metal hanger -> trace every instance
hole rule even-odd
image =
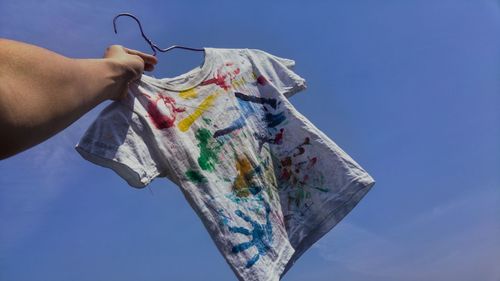
[[[186,47],[184,46],[174,45],[170,47],[163,49],[160,48],[155,44],[144,34],[141,23],[140,22],[137,17],[129,13],[121,13],[117,15],[116,15],[113,20],[113,25],[115,34],[117,34],[116,21],[119,17],[123,16],[127,16],[130,17],[136,21],[139,26],[140,31],[142,36],[150,46],[153,51],[153,56],[156,56],[156,51],[162,52],[166,52],[171,50],[177,48],[195,51],[204,51],[204,49]]]

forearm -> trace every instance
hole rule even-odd
[[[125,90],[131,77],[126,73],[127,69],[109,59],[71,59],[42,48],[27,44],[6,40],[0,40],[0,158],[5,158],[9,156],[43,141],[65,128],[101,102],[115,96],[117,92]]]

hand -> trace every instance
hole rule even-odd
[[[111,99],[118,100],[126,96],[128,87],[128,83],[139,79],[144,71],[152,71],[157,63],[157,58],[151,55],[143,53],[139,51],[126,48],[120,45],[110,45],[106,50],[104,56],[105,59],[109,59],[116,63],[119,66],[123,68],[124,72],[124,79],[126,88],[121,92],[120,96]]]
[[[113,45],[107,48],[103,58],[69,58],[43,48],[27,43],[0,38],[0,160],[8,157],[35,145],[47,139],[70,125],[87,112],[105,100],[120,100],[128,95],[129,83],[140,78],[143,71],[152,71],[157,61],[155,57],[135,50],[131,50],[118,45]]]

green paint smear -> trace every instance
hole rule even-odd
[[[194,170],[188,170],[185,174],[188,179],[192,182],[197,184],[206,182],[206,178],[201,174],[198,172]]]
[[[210,125],[212,121],[212,120],[208,118],[202,117],[202,120],[206,123]]]
[[[208,171],[213,171],[215,165],[218,161],[217,154],[221,147],[216,141],[215,145],[209,141],[212,139],[212,135],[210,131],[204,128],[200,128],[196,133],[196,137],[198,141],[198,146],[200,149],[200,155],[198,159],[198,163],[201,168]]]

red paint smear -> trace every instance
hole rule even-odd
[[[240,69],[236,68],[235,70],[226,72],[225,74],[221,74],[219,69],[218,71],[214,78],[209,79],[202,82],[201,85],[205,85],[214,84],[218,86],[227,91],[231,88],[231,82],[235,79],[236,75],[240,73]],[[231,66],[235,63],[228,63],[224,64],[227,66]],[[226,81],[228,77],[229,75],[229,82]]]
[[[300,184],[302,185],[306,185],[307,183],[308,178],[309,180],[309,176],[307,175],[305,175],[302,180],[303,181],[299,181]]]
[[[268,83],[266,78],[263,76],[261,75],[257,77],[257,83],[261,85],[266,85]]]
[[[159,95],[156,100],[151,100],[148,95],[144,94],[148,99],[147,111],[151,120],[157,129],[163,129],[173,127],[177,116],[177,113],[185,111],[185,108],[177,107],[175,101],[172,97]],[[170,115],[166,115],[162,113],[158,107],[158,102],[163,101],[165,106],[170,110]]]
[[[281,165],[284,166],[291,166],[292,162],[292,161],[291,157],[287,157],[282,160],[281,161]]]
[[[278,133],[275,135],[274,144],[282,144],[283,138],[284,130],[285,129],[281,128],[279,133]]]
[[[283,169],[281,174],[280,177],[281,179],[285,180],[289,180],[291,176],[291,174],[289,170],[287,169]]]
[[[220,87],[224,89],[224,90],[228,90],[230,87],[231,86],[226,83],[226,79],[227,75],[223,75],[217,74],[214,78],[206,80],[201,83],[201,85],[215,84]]]
[[[309,163],[307,167],[309,169],[313,167],[316,163],[317,161],[317,157],[314,157],[310,159],[309,162]]]

